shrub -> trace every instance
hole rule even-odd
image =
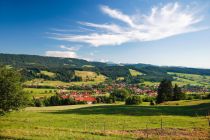
[[[110,95],[110,97],[114,98],[118,101],[125,101],[130,95],[130,94],[129,90],[125,89],[117,89],[113,91]]]
[[[186,95],[186,100],[193,100],[195,98],[191,95]]]
[[[115,97],[109,96],[111,97],[103,96],[97,96],[96,99],[97,100],[93,103],[115,103],[116,99],[115,101]]]
[[[138,105],[142,103],[142,98],[141,100],[140,96],[131,96],[127,98],[125,102],[126,105]]]
[[[145,102],[150,102],[155,100],[155,97],[145,96],[145,98],[144,96],[142,100]]]
[[[63,105],[75,105],[76,103],[77,102],[73,99],[71,98],[67,98],[65,99],[60,99],[60,104]]]
[[[39,107],[43,106],[43,104],[41,99],[34,99],[34,105],[35,107]]]
[[[59,98],[56,94],[55,96],[51,96],[49,99],[49,101],[50,105],[55,106],[60,105],[60,103],[61,103]]]
[[[210,92],[206,97],[206,99],[210,99]]]
[[[156,104],[154,100],[151,100],[150,102],[150,106],[151,104],[152,106]]]

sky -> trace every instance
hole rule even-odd
[[[47,56],[77,58],[92,61],[109,62],[120,63],[143,63],[164,66],[178,66],[202,68],[210,68],[210,2],[206,0],[130,0],[39,0],[0,0],[0,53],[21,54],[29,54]]]

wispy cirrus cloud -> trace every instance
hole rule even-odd
[[[180,34],[198,31],[206,29],[206,27],[199,27],[197,24],[201,22],[203,18],[197,10],[192,7],[188,6],[183,6],[178,3],[171,3],[161,6],[163,7],[157,6],[153,7],[148,15],[143,14],[127,15],[121,11],[116,9],[113,9],[107,6],[100,6],[101,11],[112,18],[122,22],[126,25],[124,26],[121,25],[112,23],[112,24],[107,23],[101,24],[92,23],[88,22],[77,22],[86,28],[91,30],[94,28],[94,32],[92,31],[88,33],[84,34],[54,34],[53,38],[59,40],[63,40],[72,42],[87,43],[93,46],[97,47],[105,45],[119,45],[127,42],[138,41],[152,41],[161,39]]]

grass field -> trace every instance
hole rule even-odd
[[[51,77],[55,77],[56,74],[52,72],[46,71],[41,71],[40,73],[47,76]]]
[[[175,79],[175,83],[177,83],[179,85],[188,85],[186,84],[194,85],[203,86],[210,87],[209,85],[210,81],[210,76],[205,76],[193,74],[176,73],[171,72],[167,73],[172,75],[173,75],[173,76]]]
[[[36,85],[39,86],[52,86],[50,87],[64,86],[79,85],[95,85],[100,83],[103,81],[89,81],[73,82],[67,82],[57,81],[53,81],[41,79],[34,79],[30,81],[26,81],[24,84],[24,85],[29,86],[33,85],[36,86]]]
[[[55,93],[57,89],[47,89],[41,88],[43,89],[33,88],[24,88],[24,92],[25,90],[29,95],[30,98],[36,97],[35,98],[45,97],[49,97],[55,95]]]
[[[88,71],[80,71],[76,70],[75,73],[76,76],[81,77],[83,81],[92,81],[90,80],[94,81],[99,82],[104,82],[106,78],[104,75],[95,73],[96,72]]]
[[[140,72],[132,69],[129,69],[131,76],[135,76],[133,77],[144,74]]]
[[[84,140],[89,139],[98,139],[103,140],[120,139],[141,139],[145,138],[158,139],[170,139],[174,138],[185,139],[209,139],[209,128],[206,114],[210,109],[210,100],[195,100],[193,101],[184,101],[168,102],[167,105],[151,106],[144,104],[140,106],[128,106],[120,104],[107,105],[103,104],[89,105],[76,105],[66,106],[44,107],[36,108],[38,107],[29,107],[22,111],[9,113],[5,116],[0,116],[0,138],[23,139],[80,139]],[[162,130],[161,127],[161,119],[162,121]]]
[[[210,76],[205,76],[193,74],[176,73],[172,72],[168,72],[168,74],[172,75],[174,79],[173,84],[173,85],[178,84],[180,86],[189,85],[187,84],[191,85],[200,86],[210,88]],[[159,82],[155,82],[145,81],[143,84],[149,86],[159,85]],[[141,84],[143,83],[139,83]]]

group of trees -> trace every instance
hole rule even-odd
[[[126,89],[115,89],[110,95],[110,97],[118,101],[125,101],[125,104],[128,105],[138,105],[142,103],[142,100],[140,96],[132,94],[132,92],[130,90]]]
[[[172,84],[171,80],[168,80],[166,79],[162,81],[161,82],[158,88],[158,93],[156,101],[157,103],[161,103],[167,101],[173,101],[185,99],[185,95],[182,91],[180,87],[179,88],[177,84],[176,83],[174,88],[172,85]]]
[[[82,101],[76,101],[72,98],[64,98],[66,99],[61,98],[57,95],[52,96],[47,98],[39,98],[35,99],[34,97],[33,102],[33,106],[39,107],[44,106],[54,106],[67,105],[71,105],[82,104],[86,104],[86,102]]]
[[[99,103],[115,103],[116,99],[115,97],[107,96],[97,96],[96,99],[97,100],[93,102],[94,104]]]
[[[117,89],[113,90],[113,91],[110,95],[110,97],[112,97],[116,99],[118,101],[124,101],[129,97],[131,93],[130,94],[129,90],[125,89]]]
[[[142,100],[140,96],[130,96],[125,100],[125,104],[128,105],[138,105],[142,103]]]

